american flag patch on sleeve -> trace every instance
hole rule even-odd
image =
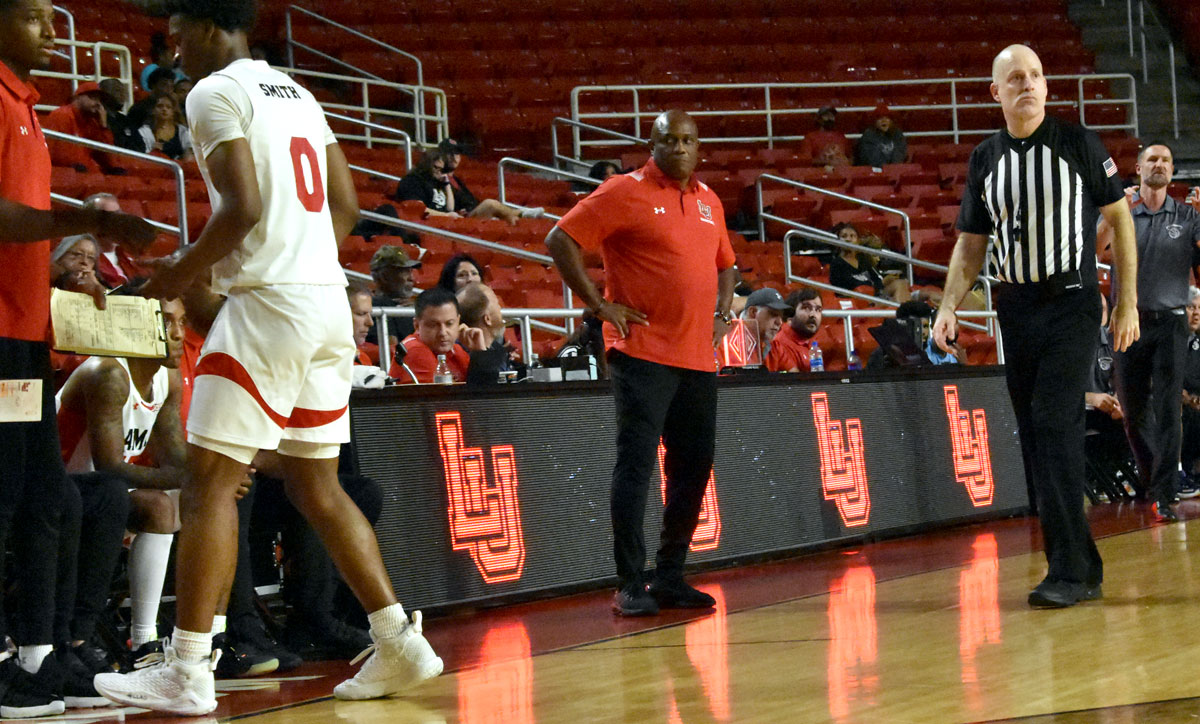
[[[1110,156],[1103,164],[1104,169],[1107,177],[1113,177],[1117,172],[1117,167],[1115,163]]]

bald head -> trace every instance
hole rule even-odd
[[[1047,87],[1040,59],[1032,49],[1023,45],[1011,45],[999,53],[993,61],[993,81],[990,88],[993,97],[1001,105],[1009,132],[1016,137],[1026,137],[1034,132],[1044,119]]]
[[[689,114],[680,110],[675,109],[664,112],[656,118],[652,128],[651,137],[652,154],[656,165],[668,177],[685,184],[689,182],[698,160],[699,138],[696,123]]]

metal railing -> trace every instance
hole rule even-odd
[[[106,77],[102,73],[103,53],[113,53],[118,61],[119,72],[116,78],[127,88],[127,98],[132,98],[133,92],[132,63],[130,51],[126,46],[102,41],[88,42],[69,39],[57,38],[54,45],[70,48],[70,52],[55,51],[55,54],[68,59],[72,69],[68,72],[41,70],[30,71],[32,76],[70,81],[73,93],[81,80],[85,80],[98,82]],[[80,72],[76,53],[77,49],[86,49],[91,51],[93,62],[93,70],[89,73]],[[56,106],[41,104],[34,107],[38,110],[53,110]]]
[[[147,219],[155,228],[178,235],[181,247],[189,244],[187,222],[186,183],[182,166],[173,160],[94,141],[50,130],[43,130],[44,134],[47,138],[74,144],[116,155],[134,158],[153,164],[171,168],[175,176],[176,190],[176,199],[179,206],[179,225],[175,226]],[[83,206],[80,200],[54,193],[51,199],[74,206]],[[102,188],[92,190],[93,193],[107,190]]]
[[[417,87],[425,88],[422,62],[417,56],[375,38],[367,34],[297,5],[293,4],[288,6],[285,12],[285,24],[288,64],[294,68],[296,64],[294,51],[298,48],[317,56],[335,65],[352,71],[360,75],[382,80],[376,75],[355,66],[303,42],[296,40],[293,31],[293,11],[311,18],[396,55],[410,62],[415,67]],[[426,137],[422,124],[418,124],[416,130],[417,142],[423,146],[435,145],[436,141],[430,143]],[[415,101],[415,111],[420,118],[425,116],[423,94],[417,94]]]
[[[581,122],[601,120],[631,122],[631,135],[638,138],[643,124],[671,106],[660,97],[675,91],[684,94],[723,90],[762,91],[761,107],[690,111],[691,115],[700,119],[708,117],[761,117],[764,123],[764,133],[746,136],[704,136],[707,142],[748,143],[766,143],[771,149],[777,141],[800,141],[804,135],[780,135],[775,132],[776,120],[782,117],[802,115],[814,116],[818,108],[790,105],[781,109],[772,94],[805,89],[844,90],[856,88],[876,90],[944,86],[947,95],[944,103],[888,104],[893,112],[947,110],[951,112],[951,126],[948,130],[925,131],[905,131],[908,137],[950,137],[957,144],[963,136],[991,135],[997,128],[963,128],[960,119],[960,112],[968,109],[999,109],[987,91],[991,77],[954,78],[899,79],[898,80],[790,83],[654,84],[575,87],[571,93],[571,120]],[[1075,100],[1049,100],[1046,107],[1073,107],[1079,109],[1080,123],[1095,130],[1126,130],[1138,136],[1136,82],[1131,74],[1069,74],[1045,76],[1048,81],[1074,81],[1077,91]],[[631,110],[583,113],[580,107],[580,97],[593,93],[615,93],[629,94]],[[1091,105],[1123,105],[1128,107],[1127,122],[1120,124],[1093,124],[1086,121],[1086,108]],[[1085,82],[1126,81],[1129,87],[1129,95],[1113,98],[1088,98],[1084,88]],[[612,146],[627,145],[626,141],[610,140],[582,141],[575,137],[572,150],[575,159],[581,159],[583,146]],[[875,108],[871,106],[840,106],[839,112],[869,112]],[[646,107],[641,95],[653,92],[657,97],[653,108]],[[963,87],[976,87],[969,102],[963,97]],[[974,97],[988,99],[980,103]]]
[[[434,145],[449,134],[448,107],[445,91],[441,88],[419,85],[409,85],[387,81],[376,77],[351,76],[319,71],[278,66],[274,69],[289,75],[335,81],[359,87],[361,101],[359,105],[319,101],[323,109],[335,111],[357,112],[363,114],[363,122],[370,123],[373,117],[385,119],[400,119],[411,122],[419,144],[428,147]],[[370,102],[372,88],[382,91],[387,90],[403,93],[413,98],[413,111],[409,112],[374,106]],[[408,137],[411,145],[411,136],[405,131],[371,123],[363,136],[340,136],[351,140],[362,141],[370,148],[373,142],[390,143],[400,143],[390,139],[380,139],[372,137],[370,130],[398,131]],[[429,115],[423,111],[431,98],[434,109]],[[429,134],[426,124],[433,124],[433,133]],[[350,117],[340,116],[340,120],[350,120]],[[426,141],[431,135],[434,140]]]
[[[599,186],[602,182],[593,178],[565,171],[549,166],[512,157],[504,157],[498,163],[498,201],[514,208],[525,208],[515,204],[509,204],[506,199],[506,189],[505,170],[506,166],[524,169],[540,171],[547,174],[595,186]],[[560,218],[556,215],[547,213],[544,217],[556,220]]]
[[[555,163],[566,163],[589,169],[593,162],[580,160],[581,136],[581,131],[588,131],[612,138],[647,146],[649,141],[636,136],[632,136],[599,126],[561,117],[555,117],[551,122],[552,152]],[[565,126],[571,128],[572,134],[572,146],[575,151],[575,158],[561,154],[559,148],[558,129]]]
[[[896,311],[892,309],[861,310],[853,309],[822,310],[822,318],[842,319],[844,330],[847,356],[855,350],[853,338],[853,320],[858,319],[881,318],[895,318]],[[989,326],[993,326],[997,329],[994,337],[997,354],[997,362],[1000,366],[1005,364],[1005,359],[999,326],[995,325],[996,313],[992,311],[962,311],[955,314],[960,319],[986,319]],[[982,328],[980,324],[962,322],[962,326],[970,326],[976,328]],[[861,360],[865,367],[867,360]],[[967,364],[963,360],[960,364]]]
[[[379,131],[401,136],[401,140],[395,142],[404,146],[405,152],[406,171],[412,168],[413,164],[412,147],[412,139],[410,134],[403,130],[343,115],[326,110],[324,115],[329,119],[354,124],[364,127],[369,140],[371,130]],[[335,134],[336,138],[350,140],[361,140],[362,137],[346,134]]]
[[[67,27],[67,36],[64,40],[71,41],[77,40],[74,16],[70,11],[63,7],[55,5],[53,8],[54,13],[64,16]],[[67,58],[70,64],[70,74],[74,76],[78,74],[78,63],[75,45],[71,45],[68,53],[64,54]],[[78,88],[78,80],[72,79],[72,93]],[[54,52],[59,55],[59,50]]]
[[[1180,138],[1175,44],[1170,32],[1158,17],[1156,11],[1143,0],[1138,0],[1138,33],[1140,37],[1140,44],[1142,79],[1144,83],[1149,83],[1150,76],[1147,49],[1147,13],[1150,17],[1151,32],[1156,32],[1165,40],[1168,54],[1168,69],[1170,82],[1173,134],[1175,139]],[[1127,0],[1130,35],[1130,56],[1134,56],[1132,0]]]
[[[797,228],[785,232],[783,245],[785,276],[787,282],[797,282],[874,304],[888,306],[900,306],[896,302],[849,290],[792,273],[792,241],[797,238],[805,238],[836,247],[850,249],[861,253],[907,264],[911,271],[912,265],[946,274],[950,267],[903,255],[884,249],[879,249],[844,241],[832,233],[793,221],[782,220]],[[998,280],[981,273],[976,280],[984,286],[985,311],[992,312],[992,300],[991,285]],[[989,320],[984,326],[964,321],[963,326],[975,328],[992,336],[996,335],[996,328]]]
[[[758,231],[760,240],[766,240],[765,220],[781,221],[785,223],[796,223],[789,220],[766,213],[762,193],[762,184],[764,180],[775,182],[845,201],[856,203],[868,208],[899,216],[902,223],[903,238],[907,257],[912,259],[911,222],[909,215],[903,210],[886,206],[772,174],[760,174],[755,182],[756,197],[758,208]],[[914,279],[911,262],[907,266],[907,280],[911,284]]]

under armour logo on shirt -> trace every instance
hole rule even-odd
[[[25,126],[20,126],[19,128],[21,135],[25,136],[29,136],[29,131],[27,127]]]
[[[655,207],[653,212],[657,215],[658,214],[665,214],[665,207]]]

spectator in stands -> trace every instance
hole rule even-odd
[[[807,287],[789,295],[785,301],[794,311],[788,322],[773,339],[770,352],[766,359],[766,367],[770,372],[810,372],[809,354],[813,338],[819,330],[823,312],[823,304],[818,290]]]
[[[1189,331],[1185,352],[1185,361],[1183,369],[1182,412],[1182,432],[1181,462],[1183,471],[1188,477],[1186,485],[1181,485],[1179,491],[1182,498],[1185,486],[1189,493],[1194,490],[1200,490],[1200,289],[1192,285],[1189,292],[1189,301],[1187,307],[1187,320]]]
[[[500,301],[492,289],[479,281],[473,281],[463,286],[456,295],[463,325],[458,341],[469,353],[470,358],[467,381],[471,383],[491,384],[497,382],[499,372],[517,369],[511,362],[509,349],[504,340],[505,322]]]
[[[575,331],[555,353],[556,358],[573,357],[591,355],[597,362],[598,374],[601,379],[608,379],[608,367],[602,326],[603,322],[589,310],[584,312]]]
[[[751,293],[747,299],[746,305],[738,317],[743,320],[754,320],[756,325],[764,362],[769,355],[772,342],[783,327],[784,320],[792,317],[794,312],[776,289],[765,287]]]
[[[881,104],[874,109],[872,125],[865,129],[857,144],[854,165],[876,167],[881,167],[888,164],[904,163],[907,159],[907,144],[904,134],[895,124],[887,104]]]
[[[932,342],[930,334],[930,323],[937,311],[923,301],[910,301],[901,304],[897,310],[895,319],[890,319],[872,330],[880,345],[867,360],[866,368],[870,370],[965,363],[967,356],[965,349],[955,341],[953,354],[944,352]]]
[[[452,159],[458,154],[448,154],[438,150],[432,150],[425,153],[418,164],[398,183],[395,195],[398,200],[418,200],[425,204],[428,215],[458,218],[501,219],[514,226],[521,217],[536,218],[544,215],[544,210],[539,207],[519,210],[505,205],[494,199],[487,199],[473,204],[474,196],[457,196],[451,176],[456,167]]]
[[[151,62],[143,68],[140,78],[140,83],[143,89],[154,94],[159,88],[155,81],[155,73],[160,70],[167,72],[173,81],[177,74],[182,77],[182,72],[175,68],[175,52],[173,47],[168,43],[165,34],[156,31],[151,37],[150,58]]]
[[[117,78],[105,78],[98,83],[102,91],[101,98],[106,112],[108,128],[112,133],[114,144],[122,148],[144,153],[144,144],[138,131],[140,125],[132,122],[124,108],[130,104],[128,88]]]
[[[150,74],[151,91],[149,95],[136,102],[130,109],[129,114],[130,122],[134,124],[139,128],[151,119],[157,100],[161,95],[172,95],[176,76],[174,72],[165,68],[158,68]]]
[[[446,168],[446,174],[460,208],[472,208],[478,205],[478,200],[456,173],[467,150],[465,145],[459,143],[450,137],[438,142],[438,151],[442,153],[447,163]]]
[[[376,307],[412,306],[415,300],[413,271],[423,266],[421,262],[410,258],[404,250],[396,246],[385,245],[375,252],[370,261],[371,273],[377,290],[371,304]],[[402,339],[412,334],[415,329],[412,318],[400,317],[392,317],[387,320],[389,333],[398,339]]]
[[[77,277],[90,275],[94,278],[98,253],[98,246],[94,237],[90,234],[83,234],[64,237],[51,254],[51,279],[56,280],[64,274],[71,274]]]
[[[592,165],[588,173],[589,177],[602,182],[613,176],[623,173],[621,167],[617,164],[611,161],[599,161]]]
[[[455,293],[471,283],[482,282],[483,278],[483,267],[470,255],[466,253],[458,253],[453,256],[444,264],[437,285]]]
[[[801,145],[802,154],[811,157],[814,165],[832,168],[847,166],[851,155],[851,143],[842,132],[834,130],[837,119],[837,110],[831,105],[826,105],[818,110],[816,118],[817,130],[805,135]]]
[[[830,262],[830,284],[851,291],[861,286],[871,286],[873,295],[899,302],[908,301],[911,297],[911,291],[905,278],[890,275],[886,280],[875,267],[870,256],[853,249],[838,247]],[[848,223],[841,223],[833,228],[832,232],[845,242],[855,244],[861,243],[856,227]]]
[[[378,346],[367,342],[368,333],[374,325],[372,314],[372,295],[370,289],[361,281],[351,281],[346,288],[352,316],[354,341],[358,350],[355,363],[361,365],[378,365]]]
[[[136,279],[146,277],[146,272],[117,240],[102,237],[97,240],[99,247],[99,254],[96,260],[96,272],[102,284],[111,289]],[[110,212],[121,212],[120,201],[111,193],[102,192],[91,195],[84,199],[84,208]]]
[[[159,152],[174,160],[189,161],[192,157],[192,147],[190,133],[187,127],[180,123],[178,104],[173,95],[167,92],[156,97],[151,118],[138,130],[148,152]]]
[[[178,112],[178,122],[182,125],[187,126],[186,107],[186,100],[194,84],[192,80],[184,76],[177,79],[174,84],[172,90],[172,94],[176,101]]]
[[[396,356],[388,375],[402,384],[429,384],[433,382],[438,362],[437,355],[444,355],[455,382],[465,382],[471,357],[464,348],[456,344],[462,324],[457,299],[453,293],[441,287],[434,287],[419,294],[415,304],[415,332],[403,340],[396,352]]]
[[[46,129],[110,145],[114,145],[114,137],[108,123],[105,94],[97,83],[88,81],[79,84],[70,102],[54,110],[45,119],[42,126]],[[102,171],[106,173],[124,173],[118,163],[107,153],[65,141],[49,140],[48,145],[53,163],[58,166],[72,167],[81,172],[92,171]]]

